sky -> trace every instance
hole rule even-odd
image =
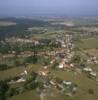
[[[31,15],[29,16],[36,15],[44,15],[42,14],[50,15],[48,14],[53,15],[80,15],[98,15],[98,0],[0,0],[0,16],[22,16],[29,15],[27,16]]]

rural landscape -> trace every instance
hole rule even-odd
[[[82,18],[78,19],[70,18],[44,18],[38,17],[40,18],[9,18],[1,19],[0,34],[0,70],[0,99],[3,100],[7,99],[8,100],[22,100],[20,99],[28,100],[26,99],[32,100],[32,98],[34,98],[33,100],[66,100],[64,99],[71,100],[87,100],[85,99],[93,100],[97,100],[98,96],[98,86],[97,88],[98,82],[98,44],[97,46],[98,40],[98,32],[97,25],[98,21],[96,18],[90,19],[92,18]],[[7,23],[6,26],[3,24]],[[32,23],[27,23],[27,22],[31,22]],[[4,31],[5,29],[7,33]]]
[[[98,1],[96,0],[55,0],[1,0],[0,3],[0,100],[98,100],[98,13],[97,15],[98,7]]]

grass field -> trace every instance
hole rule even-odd
[[[98,59],[98,49],[87,49],[89,50],[85,50],[85,52],[90,54],[91,55],[96,56]]]
[[[72,72],[66,72],[58,70],[59,71],[53,71],[52,73],[57,76],[63,79],[64,80],[68,80],[73,82],[77,84],[79,88],[79,89],[76,95],[72,97],[72,99],[70,100],[88,100],[86,99],[93,100],[98,100],[98,83],[95,81],[89,78],[82,74],[78,74],[76,75]],[[94,90],[94,95],[90,95],[88,92],[89,87],[90,88]]]
[[[24,68],[26,67],[17,67],[9,69],[4,71],[0,71],[0,80],[6,80],[6,79],[15,77],[15,76],[19,75],[24,72],[24,70],[27,70],[30,74],[31,71],[38,71],[38,69],[42,68],[40,67],[42,66],[38,65],[31,64],[32,65],[28,65],[26,68],[26,69]]]
[[[83,74],[77,74],[77,75],[72,72],[68,72],[60,70],[52,70],[52,73],[51,74],[59,77],[64,80],[68,80],[73,82],[77,84],[78,85],[78,89],[76,94],[75,95],[71,97],[67,97],[63,95],[64,97],[64,99],[58,96],[59,99],[55,98],[57,99],[52,99],[48,98],[44,100],[98,100],[98,83],[95,81],[87,77]],[[29,91],[31,92],[27,92],[17,96],[15,96],[9,99],[10,100],[23,100],[21,99],[26,100],[41,100],[37,98],[39,98],[39,95],[35,93],[37,92],[35,91]],[[94,94],[92,95],[88,93],[88,90],[89,88],[94,90]]]
[[[71,33],[75,34],[73,33],[77,33],[78,32],[70,29],[69,29],[55,30],[57,29],[51,29],[42,34],[36,35],[38,34],[34,34],[33,37],[39,39],[43,39],[43,38],[48,39],[51,38],[49,39],[54,38],[56,37],[56,36],[60,34],[61,35],[62,34]]]
[[[30,92],[26,92],[20,95],[12,97],[13,98],[7,100],[40,100],[39,97],[35,91],[28,91]]]
[[[81,39],[81,41],[76,43],[76,44],[79,48],[88,49],[98,48],[98,37],[93,38],[83,39]]]
[[[66,96],[63,98],[62,99],[59,95],[56,99],[53,99],[49,97],[46,99],[44,100],[98,100],[98,83],[94,80],[90,78],[88,78],[85,74],[81,73],[83,74],[75,74],[75,73],[70,71],[70,72],[59,70],[51,70],[51,75],[53,75],[58,77],[64,80],[68,80],[73,82],[77,84],[78,85],[78,89],[76,94],[74,96],[70,97],[66,97]],[[94,38],[84,39],[82,39],[80,43],[79,41],[77,44],[79,48],[83,49],[84,51],[96,56],[98,56],[98,50],[96,48],[98,47],[97,42],[98,44],[98,37]],[[40,100],[39,95],[35,92],[37,91],[31,90],[33,91],[26,92],[20,95],[12,97],[13,98],[7,99],[10,100]],[[19,74],[24,71],[24,67],[18,67],[20,68],[15,68],[7,70],[8,71],[0,72],[0,79],[7,79],[8,77],[12,77],[18,74]],[[36,71],[40,68],[42,67],[39,65],[29,65],[27,68],[27,69],[30,73],[32,70]],[[93,89],[94,90],[94,94],[89,94],[88,90],[90,89]],[[95,66],[95,69],[98,68],[98,66]],[[87,50],[84,50],[85,48]]]
[[[26,92],[22,94],[21,95],[15,96],[7,100],[41,100],[40,97],[40,96],[36,91],[32,90],[33,91]],[[50,96],[47,94],[44,98],[44,100],[65,100],[67,98],[67,100],[72,100],[69,98],[56,91],[52,91],[53,95],[51,96]],[[54,94],[54,92],[55,92],[55,93]]]

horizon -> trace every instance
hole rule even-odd
[[[53,0],[55,1],[49,0],[20,0],[22,1],[18,0],[3,0],[3,1],[1,0],[0,3],[0,17],[4,17],[9,16],[13,17],[14,16],[98,16],[97,12],[98,10],[98,1],[96,0],[69,0],[70,1],[64,0]]]

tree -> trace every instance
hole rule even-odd
[[[73,62],[78,63],[82,62],[81,61],[81,59],[80,55],[76,54],[73,59]]]
[[[29,63],[33,63],[34,64],[38,62],[38,57],[34,55],[35,56],[31,56],[26,59],[26,62]]]
[[[94,94],[94,90],[90,88],[88,89],[88,93],[93,95]]]
[[[12,96],[16,95],[16,89],[14,88],[10,88],[7,94],[8,94],[8,97],[12,97]]]
[[[22,65],[21,61],[17,60],[14,62],[15,67],[16,66],[18,66]]]
[[[7,69],[8,67],[8,65],[6,64],[0,64],[0,70],[2,70],[2,71]]]
[[[39,82],[35,81],[37,77],[38,74],[33,71],[30,73],[30,76],[26,81],[24,85],[24,87],[26,90],[30,90],[35,89],[38,87],[38,83]]]
[[[55,61],[52,66],[52,69],[56,69],[56,67],[60,64],[56,61]]]
[[[9,85],[4,81],[0,81],[0,100],[5,100],[6,98],[6,92],[8,91],[9,87]]]

